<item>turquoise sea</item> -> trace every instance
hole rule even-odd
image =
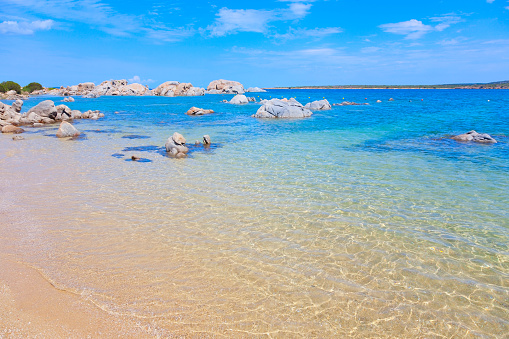
[[[316,111],[310,118],[290,120],[262,120],[251,117],[261,104],[233,105],[220,102],[234,95],[207,95],[200,97],[104,97],[64,103],[73,109],[102,111],[106,116],[98,121],[80,120],[73,123],[84,134],[75,140],[60,140],[55,137],[57,126],[25,129],[25,140],[13,142],[11,135],[0,135],[0,186],[2,190],[1,211],[17,211],[15,221],[2,226],[1,251],[35,267],[58,288],[64,289],[96,304],[107,312],[139,319],[155,336],[332,338],[345,337],[432,337],[506,338],[509,332],[509,90],[270,90],[266,93],[246,94],[261,99],[294,97],[301,103],[327,98],[331,104],[349,101],[371,104],[359,106],[334,106],[330,111]],[[165,140],[175,132],[182,133],[191,146],[188,159],[169,159],[164,152]],[[448,137],[473,130],[497,138],[497,144],[458,143]],[[214,115],[188,116],[184,113],[192,106],[215,110]],[[37,97],[26,100],[22,112],[47,98],[60,104],[61,97]],[[193,146],[206,133],[212,138],[212,147]],[[131,155],[142,157],[142,161],[130,161]]]

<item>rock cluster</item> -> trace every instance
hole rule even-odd
[[[66,97],[62,100],[65,102],[73,102],[76,100],[72,97]]]
[[[182,135],[177,132],[175,132],[172,137],[168,138],[168,139],[165,145],[166,150],[169,154],[170,155],[177,158],[181,158],[186,157],[189,150],[185,145],[186,144],[186,140]]]
[[[272,99],[267,101],[261,106],[253,117],[260,118],[300,118],[312,116],[312,112],[297,101],[292,98],[286,101],[278,99]]]
[[[152,95],[161,96],[173,97],[174,96],[200,96],[205,94],[205,88],[193,87],[192,83],[181,83],[177,81],[167,81],[160,85],[152,91]]]
[[[306,104],[305,107],[306,108],[310,110],[329,110],[332,108],[329,102],[325,99],[322,100],[314,101]]]
[[[239,82],[221,79],[219,80],[215,80],[210,83],[207,88],[207,94],[243,94],[245,91],[243,85]]]
[[[497,143],[497,141],[492,137],[488,134],[484,133],[478,133],[474,130],[473,130],[466,133],[454,136],[451,139],[462,142],[470,142],[468,141],[483,143]]]
[[[188,115],[202,115],[214,113],[214,111],[210,109],[204,109],[192,106],[186,113]]]
[[[13,126],[32,125],[35,127],[39,127],[43,124],[50,124],[59,121],[64,121],[74,119],[97,119],[102,117],[105,115],[97,111],[92,111],[90,110],[82,113],[77,110],[72,110],[67,106],[62,104],[62,105],[55,106],[54,102],[50,100],[44,100],[21,115],[21,110],[23,105],[23,101],[17,100],[10,106],[0,102],[0,126],[15,125]]]
[[[340,106],[357,105],[369,105],[369,103],[360,103],[344,101],[345,102],[339,103],[334,103],[333,106]]]

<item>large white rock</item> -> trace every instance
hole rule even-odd
[[[314,101],[306,104],[305,107],[306,108],[310,110],[329,110],[332,108],[329,102],[325,99],[322,100]]]
[[[29,113],[33,112],[40,116],[41,117],[47,117],[53,119],[55,118],[57,114],[57,110],[55,106],[53,101],[49,100],[45,100],[30,109],[27,113],[27,117]]]
[[[292,98],[289,101],[285,101],[278,99],[272,99],[268,101],[259,108],[254,117],[259,118],[302,118],[311,116],[313,113],[309,110],[303,107],[299,102]]]
[[[251,87],[247,89],[246,88],[245,92],[267,92],[267,91],[258,87]]]
[[[165,145],[166,151],[171,155],[177,157],[181,157],[185,156],[188,152],[189,150],[185,145],[186,141],[184,137],[179,133],[175,132],[172,137],[168,138],[168,139]]]
[[[229,102],[231,104],[246,104],[250,101],[248,99],[245,95],[239,94],[236,95],[236,96],[232,98]]]
[[[62,121],[56,134],[57,137],[60,138],[71,137],[75,137],[80,135],[80,132],[71,124],[65,121]]]

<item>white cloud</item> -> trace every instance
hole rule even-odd
[[[54,20],[39,20],[30,22],[24,21],[4,21],[0,23],[0,33],[5,34],[9,33],[14,34],[29,35],[33,33],[38,30],[47,30],[51,29],[54,24]]]
[[[289,7],[290,13],[289,12],[290,20],[303,18],[309,14],[309,11],[312,5],[311,4],[295,3],[291,3]]]
[[[128,82],[132,84],[133,83],[147,84],[152,83],[155,81],[151,79],[148,79],[144,80],[139,77],[141,76],[135,75],[132,79],[128,79]]]
[[[396,23],[392,23],[384,24],[379,26],[383,31],[396,34],[405,35],[407,39],[416,39],[421,37],[427,33],[434,30],[433,26],[423,24],[422,22],[415,19],[411,19],[411,20],[403,22]]]
[[[276,9],[272,10],[238,9],[231,9],[224,7],[220,9],[216,16],[215,22],[207,28],[211,36],[222,36],[239,32],[245,32],[268,33],[269,22],[281,21],[298,20],[307,16],[312,5],[295,2],[291,2],[287,8]]]
[[[496,0],[486,0],[488,4],[489,2],[490,4],[494,2]]]

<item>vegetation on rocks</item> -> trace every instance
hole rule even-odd
[[[21,88],[19,84],[15,82],[11,81],[5,81],[1,83],[2,87],[1,89],[0,87],[0,91],[4,92],[4,93],[9,91],[11,90],[15,90],[17,94],[21,94]]]
[[[31,83],[27,85],[28,86],[23,87],[23,91],[26,92],[31,93],[37,90],[42,90],[43,88],[43,87],[40,83],[34,82]]]

